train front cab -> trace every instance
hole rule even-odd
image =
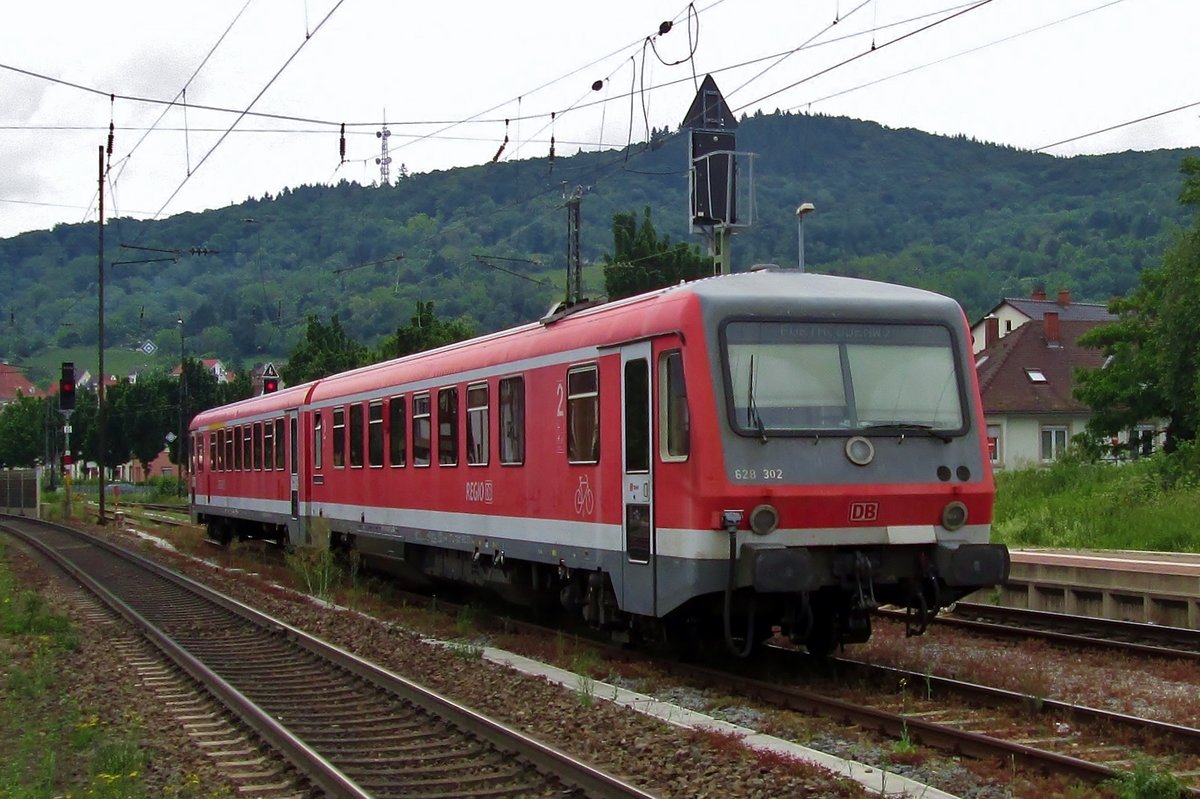
[[[982,433],[982,417],[961,311],[954,302],[925,292],[868,284],[861,291],[880,295],[874,304],[855,297],[856,313],[846,313],[846,299],[837,297],[828,310],[814,302],[807,317],[774,278],[765,291],[738,296],[733,292],[706,298],[703,333],[689,332],[686,395],[692,452],[687,462],[672,463],[661,450],[653,542],[655,615],[666,619],[668,629],[716,632],[741,655],[777,627],[817,652],[870,637],[870,610],[883,603],[912,607],[918,632],[937,610],[972,590],[1004,581],[1008,571],[1007,548],[989,543],[994,486]],[[659,375],[659,445],[669,437],[669,383]],[[632,552],[631,510],[638,508],[626,498],[626,549]]]

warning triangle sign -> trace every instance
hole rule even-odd
[[[682,123],[681,128],[713,130],[733,130],[739,125],[711,75],[706,75]]]
[[[263,378],[278,378],[279,375],[275,366],[273,363],[267,363],[264,368],[262,374]]]

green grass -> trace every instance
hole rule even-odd
[[[1200,530],[1194,522],[1200,515],[1200,463],[1194,448],[1188,447],[1170,456],[1160,453],[1148,458],[1126,463],[1089,463],[1069,458],[1052,466],[997,474],[997,498],[993,527],[993,538],[1014,547],[1048,547],[1200,552]]]
[[[62,696],[66,655],[78,645],[77,636],[68,619],[51,611],[39,594],[21,588],[8,567],[6,546],[0,540],[0,674],[5,675],[0,684],[0,797],[7,799],[38,799],[51,796],[88,797],[95,799],[141,799],[147,795],[143,778],[146,756],[137,740],[142,731],[138,722],[129,720],[117,730],[82,712],[73,698]]]

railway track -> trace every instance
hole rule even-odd
[[[657,659],[655,664],[668,673],[721,694],[746,696],[772,706],[828,718],[878,732],[894,740],[916,742],[945,752],[1068,776],[1092,784],[1115,778],[1137,766],[1133,754],[1144,755],[1154,769],[1172,773],[1190,787],[1186,795],[1200,797],[1200,729],[1064,702],[1045,697],[844,658],[831,658],[827,663],[815,662],[807,655],[783,648],[770,648],[771,658],[758,665],[738,660],[711,666]],[[504,631],[556,636],[562,633],[534,623],[505,618],[496,620]],[[588,640],[616,661],[641,657],[626,650]],[[439,598],[437,607],[454,614],[456,606]],[[797,682],[820,684],[810,689],[797,686]],[[420,601],[419,595],[408,595],[411,601]]]
[[[934,623],[998,636],[1036,638],[1069,645],[1122,650],[1138,654],[1200,661],[1200,630],[1118,620],[974,603],[957,602],[952,613],[936,617]]]
[[[645,798],[649,795],[537,741],[172,572],[144,558],[67,527],[3,516],[0,524],[52,559],[137,627],[185,671],[202,684],[327,795],[341,797],[453,797],[468,796]]]

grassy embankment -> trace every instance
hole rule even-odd
[[[1050,547],[1080,549],[1125,549],[1155,551],[1200,552],[1200,451],[1190,447],[1170,456],[1161,453],[1149,458],[1118,464],[1091,464],[1068,459],[1049,467],[997,474],[997,497],[992,538],[1013,547]]]

